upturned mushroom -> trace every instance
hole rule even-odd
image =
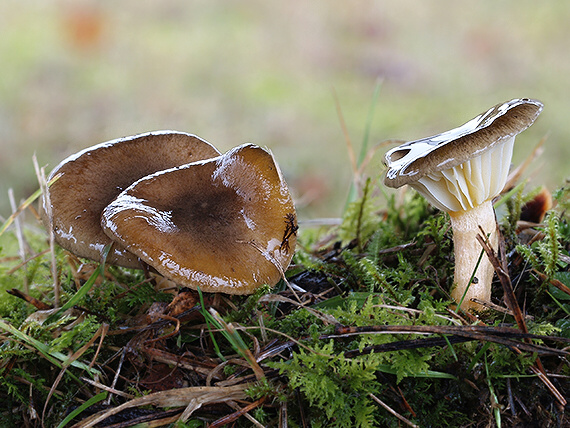
[[[237,147],[218,157],[162,171],[140,179],[124,191],[104,209],[101,224],[106,234],[112,239],[127,248],[164,276],[181,285],[207,292],[221,292],[229,294],[251,294],[262,284],[275,285],[290,262],[295,249],[297,226],[295,208],[287,186],[271,153],[255,145],[246,144]]]
[[[118,139],[102,143],[83,150],[65,159],[51,172],[48,181],[59,174],[58,179],[49,187],[41,205],[42,217],[45,225],[52,228],[57,244],[79,256],[101,262],[102,251],[106,245],[112,242],[102,231],[100,223],[102,210],[125,189],[137,180],[152,173],[199,160],[220,156],[220,152],[207,142],[191,134],[173,131],[158,131]],[[107,258],[110,264],[133,268],[141,267],[136,257],[120,245],[114,245]]]
[[[482,249],[476,238],[482,228],[493,248],[497,249],[496,221],[492,200],[504,189],[511,161],[515,136],[530,126],[544,108],[539,101],[528,99],[515,99],[493,107],[458,128],[430,137],[405,143],[387,152],[384,161],[388,168],[384,181],[387,186],[397,188],[406,184],[415,189],[437,208],[449,213],[453,232],[455,263],[454,287],[451,294],[463,309],[482,310],[482,306],[470,300],[474,298],[490,302],[493,268],[487,257],[483,257],[475,271]]]

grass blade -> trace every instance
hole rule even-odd
[[[66,426],[70,422],[78,415],[88,408],[97,403],[106,399],[108,392],[104,391],[92,397],[70,413],[67,416],[56,428],[62,428]]]

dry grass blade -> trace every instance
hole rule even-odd
[[[32,260],[33,260],[38,257],[40,257],[46,254],[51,251],[48,249],[40,252],[32,256],[31,256],[6,272],[7,276],[12,274],[27,264]]]
[[[16,230],[16,236],[18,241],[19,249],[19,255],[22,261],[25,262],[27,257],[27,254],[29,246],[25,240],[23,232],[22,224],[18,216],[14,218],[14,223]],[[10,204],[14,214],[17,210],[17,207],[14,195],[13,189],[11,187],[8,192]],[[24,289],[27,295],[29,293],[29,287],[28,280],[27,276],[24,276]]]
[[[157,411],[146,415],[135,417],[126,421],[115,423],[110,425],[106,425],[106,428],[119,428],[136,427],[153,428],[170,426],[179,420],[181,411],[178,409],[173,410]]]
[[[192,387],[168,390],[151,394],[131,400],[111,409],[100,412],[73,426],[73,428],[86,428],[93,427],[107,418],[129,408],[145,406],[170,407],[188,407],[191,402],[194,406],[195,410],[206,404],[219,403],[223,403],[228,401],[241,400],[246,398],[245,390],[251,385],[243,384],[226,387]]]
[[[45,402],[42,414],[42,421],[44,420],[47,409],[48,404],[53,394],[66,371],[69,366],[75,361],[79,358],[88,350],[98,337],[104,337],[105,332],[108,330],[108,326],[106,324],[102,324],[92,338],[65,361],[61,370],[53,384],[49,392]],[[90,367],[94,364],[92,363]]]
[[[356,176],[358,169],[355,151],[350,138],[339,101],[336,92],[333,87],[333,95],[338,116],[342,131],[345,138],[346,145],[352,171],[354,176]]]
[[[511,310],[507,308],[493,303],[489,301],[485,301],[477,298],[471,298],[471,302],[472,301],[488,309],[505,314],[512,316],[513,316],[513,314]],[[532,315],[524,314],[523,313],[525,320],[531,320],[531,322],[534,318]]]
[[[265,378],[265,373],[258,363],[250,350],[243,341],[233,324],[225,322],[221,316],[212,308],[210,308],[209,312],[215,320],[222,328],[225,333],[226,337],[234,347],[245,359],[253,371],[258,381]]]
[[[26,209],[42,194],[42,190],[40,189],[35,192],[19,206],[17,210],[12,213],[0,228],[0,235],[2,235],[15,220],[20,214],[22,212]],[[47,187],[54,183],[59,178],[59,174],[53,178],[47,184]]]
[[[36,156],[34,154],[33,162],[37,178],[39,183],[41,194],[43,194],[45,199],[45,204],[44,204],[49,222],[49,247],[51,254],[51,266],[53,282],[54,296],[54,303],[55,307],[59,307],[60,301],[60,291],[59,276],[57,271],[57,267],[55,251],[55,237],[52,222],[51,203],[48,190],[47,192],[48,187],[60,177],[58,174],[48,184],[45,173],[45,169],[39,167]]]
[[[145,347],[144,352],[155,361],[182,368],[194,371],[202,375],[206,376],[210,375],[213,369],[210,364],[200,361],[195,360],[193,361],[183,355],[179,356],[157,348],[149,348]],[[216,375],[211,376],[217,380],[221,378]]]
[[[518,338],[525,338],[570,343],[570,338],[553,336],[537,335],[529,333],[525,333],[518,329],[510,327],[478,325],[459,326],[455,325],[445,325],[441,326],[435,325],[378,325],[357,327],[353,327],[338,325],[335,330],[335,334],[341,336],[347,336],[359,334],[381,333],[398,334],[412,333],[417,334],[445,334],[462,336],[467,337],[474,337],[474,335],[482,335],[499,337]]]
[[[277,302],[290,304],[299,307],[303,308],[322,321],[327,325],[334,325],[339,323],[332,315],[324,313],[309,307],[305,306],[305,303],[299,303],[293,300],[286,297],[275,294],[269,294],[262,296],[259,300],[260,303]]]
[[[100,336],[100,340],[91,363],[90,362],[89,367],[93,367],[95,365],[103,344],[103,342],[109,330],[109,324],[105,323],[102,323],[98,330],[96,334],[98,336]]]
[[[547,376],[542,366],[539,367],[531,366],[530,369],[534,374],[538,376],[540,380],[544,383],[556,399],[562,406],[566,406],[567,402],[566,398],[560,393],[556,387],[555,387]]]

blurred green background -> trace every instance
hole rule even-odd
[[[63,158],[78,150],[106,140],[157,129],[173,129],[195,133],[224,151],[247,141],[272,149],[299,203],[301,217],[340,216],[350,181],[350,164],[332,92],[337,93],[351,139],[357,148],[361,144],[376,82],[382,82],[370,135],[371,144],[390,138],[412,140],[456,127],[494,104],[516,97],[538,98],[545,103],[545,110],[535,125],[517,139],[514,164],[521,162],[543,136],[549,135],[543,156],[533,166],[533,182],[555,188],[568,175],[570,158],[568,114],[570,79],[570,3],[558,0],[522,0],[463,2],[449,0],[329,1],[322,0],[273,2],[265,0],[220,1],[130,0],[120,1],[57,0],[46,2],[3,0],[0,4],[0,217],[10,214],[7,193],[10,187],[21,200],[37,189],[32,162],[34,152],[48,172]],[[379,155],[375,162],[379,172],[382,168]]]

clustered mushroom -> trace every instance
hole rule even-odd
[[[267,150],[251,144],[242,145],[222,154],[209,143],[193,135],[172,131],[160,131],[123,138],[93,146],[67,158],[51,172],[49,179],[58,177],[43,196],[43,221],[52,228],[57,244],[79,256],[100,261],[104,247],[112,243],[112,249],[107,258],[108,263],[131,268],[141,268],[141,260],[178,284],[209,292],[222,292],[230,294],[250,294],[263,284],[275,285],[290,262],[295,248],[297,227],[295,208],[287,186],[271,153]]]
[[[275,285],[289,264],[295,247],[297,226],[295,208],[287,186],[271,153],[255,145],[245,144],[222,154],[207,142],[193,135],[171,131],[161,131],[132,136],[96,145],[67,158],[52,171],[50,179],[57,178],[44,195],[43,219],[54,232],[55,240],[63,247],[83,257],[101,261],[103,249],[112,242],[112,249],[107,259],[109,263],[133,268],[140,267],[141,260],[178,284],[209,292],[223,292],[231,294],[251,294],[262,284]],[[431,204],[449,214],[453,231],[455,263],[454,287],[451,294],[464,310],[483,308],[473,300],[490,301],[493,267],[486,257],[481,258],[481,248],[475,237],[483,230],[492,248],[497,249],[496,221],[492,201],[503,189],[507,179],[515,137],[533,123],[542,110],[542,103],[529,99],[514,99],[495,106],[459,127],[431,137],[405,143],[387,152],[384,161],[388,168],[384,181],[387,186],[397,188],[407,184],[423,195]]]
[[[511,161],[515,136],[530,126],[544,108],[539,101],[528,99],[515,99],[493,107],[458,128],[430,137],[405,143],[388,151],[385,156],[384,162],[388,168],[384,181],[387,186],[397,188],[407,184],[416,190],[437,208],[449,213],[453,232],[455,263],[454,287],[451,295],[457,303],[462,302],[461,308],[480,310],[482,306],[472,301],[473,298],[490,302],[492,278],[494,271],[489,259],[484,257],[479,261],[482,249],[476,239],[482,228],[495,251],[498,245],[495,215],[491,201],[504,189]]]

